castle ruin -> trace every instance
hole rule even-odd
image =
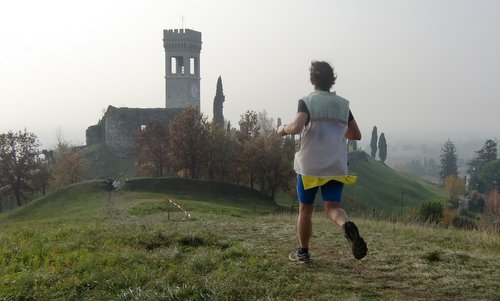
[[[119,156],[126,157],[130,155],[134,142],[136,132],[156,119],[164,124],[168,124],[186,108],[191,106],[200,108],[200,67],[201,33],[190,29],[170,29],[163,32],[163,41],[165,53],[165,73],[166,103],[165,108],[133,108],[109,106],[98,124],[88,127],[86,131],[86,146],[104,143],[110,151]]]

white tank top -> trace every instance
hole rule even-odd
[[[337,96],[335,92],[319,91],[314,91],[303,99],[309,111],[310,123],[302,130],[300,150],[295,154],[294,167],[297,174],[320,177],[335,177],[347,175],[347,148],[345,135],[348,127],[349,109],[349,102],[344,98]]]

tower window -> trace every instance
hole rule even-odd
[[[193,75],[195,74],[196,67],[195,64],[196,61],[194,57],[191,57],[190,60],[190,74]]]
[[[171,57],[170,60],[170,68],[171,66],[170,74],[175,74],[176,72],[176,70],[177,62],[175,57]]]
[[[184,62],[183,57],[179,56],[180,57],[171,57],[170,66],[170,70],[171,74],[184,74],[185,70]]]

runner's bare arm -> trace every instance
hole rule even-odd
[[[352,120],[348,122],[348,129],[345,135],[345,138],[351,140],[361,140],[361,133],[355,119],[352,119]]]
[[[295,117],[293,121],[291,123],[280,126],[277,133],[282,136],[293,134],[297,134],[301,132],[308,119],[308,114],[304,112],[298,112]]]

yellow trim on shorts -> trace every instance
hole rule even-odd
[[[351,175],[336,177],[317,177],[313,176],[301,175],[303,184],[305,190],[320,186],[321,186],[327,183],[328,181],[333,180],[349,185],[353,184],[357,182],[357,176]]]

